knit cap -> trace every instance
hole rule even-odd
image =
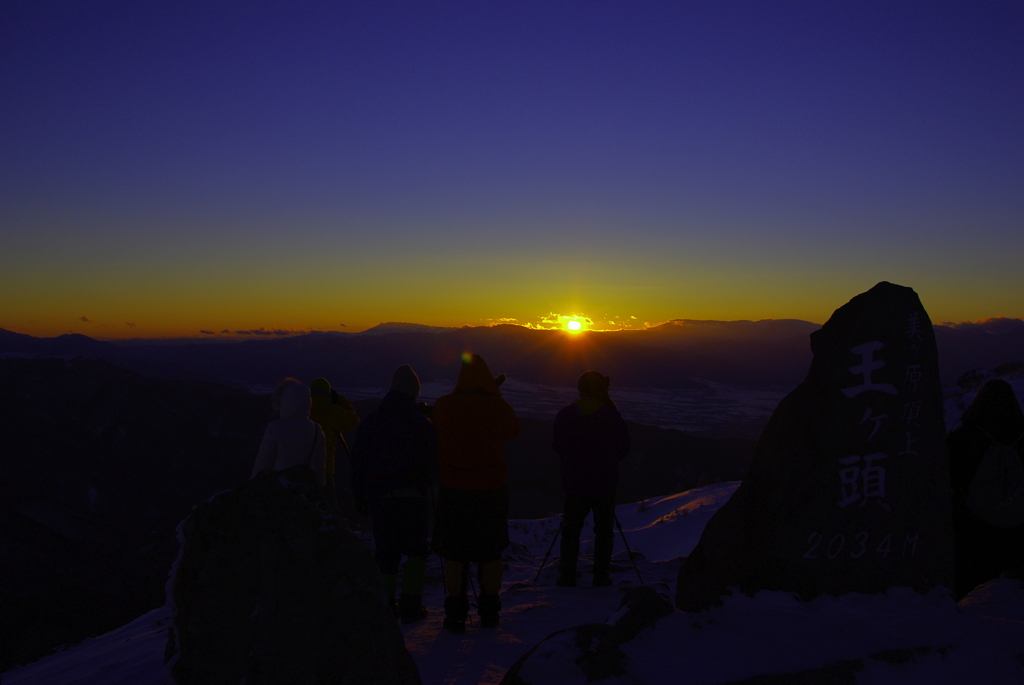
[[[608,392],[610,385],[610,378],[595,371],[589,371],[580,376],[578,383],[578,389],[581,395],[592,395],[605,400],[608,400]]]
[[[420,382],[418,377],[409,364],[405,364],[398,367],[394,372],[389,389],[391,392],[396,391],[412,397],[413,399],[417,398],[420,392]]]

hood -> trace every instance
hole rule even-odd
[[[455,390],[457,392],[473,392],[491,395],[500,396],[500,391],[493,375],[484,360],[479,355],[473,354],[463,364],[460,370],[458,381]]]
[[[614,409],[618,409],[607,393],[610,386],[610,378],[595,371],[588,371],[581,376],[578,381],[578,389],[581,396],[573,402],[579,407],[584,414],[590,414],[596,411],[602,406],[606,405]]]
[[[329,402],[332,398],[331,385],[327,379],[320,377],[312,380],[309,384],[310,391],[313,397],[325,397]]]
[[[1013,442],[1024,429],[1024,414],[1011,385],[1002,379],[991,379],[981,388],[972,403],[963,414],[962,421],[963,425],[978,425],[996,439],[1005,443]]]
[[[420,381],[410,365],[405,364],[398,367],[394,373],[389,388],[389,392],[400,392],[409,396],[414,399],[417,398],[420,392]]]
[[[301,383],[294,381],[290,381],[285,384],[280,399],[280,414],[281,418],[308,418],[311,407],[311,396],[309,387]]]

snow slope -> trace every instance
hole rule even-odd
[[[766,673],[796,673],[851,659],[865,659],[857,683],[1024,683],[1024,595],[1018,582],[1001,579],[982,587],[958,606],[942,592],[926,597],[898,588],[883,596],[850,595],[801,603],[787,593],[769,592],[728,598],[722,606],[703,614],[674,613],[624,646],[630,675],[604,682],[664,684],[684,680],[688,683],[722,683]],[[617,611],[623,592],[639,582],[618,535],[612,569],[615,584],[607,589],[589,586],[589,559],[581,559],[582,579],[579,588],[555,587],[558,544],[536,584],[532,583],[559,523],[557,517],[542,520],[510,522],[512,540],[502,592],[502,623],[497,630],[480,630],[474,616],[466,635],[452,635],[441,629],[444,599],[439,559],[431,558],[425,600],[431,614],[425,621],[403,628],[407,644],[427,684],[497,683],[516,660],[555,631],[578,625],[605,621]],[[91,685],[145,685],[160,683],[167,616],[160,608],[119,629],[3,675],[5,685],[32,683]],[[680,558],[691,551],[710,516],[734,493],[738,483],[724,483],[616,508],[645,583],[671,598]],[[535,685],[574,683],[575,646],[556,637],[540,647],[520,673]],[[867,657],[880,652],[920,648],[908,663],[898,664]],[[593,547],[589,538],[580,547],[585,553]]]

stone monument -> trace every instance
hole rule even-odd
[[[811,334],[813,359],[807,378],[779,404],[760,438],[747,476],[728,503],[708,522],[698,545],[683,563],[678,576],[676,606],[685,611],[704,611],[734,589],[750,594],[762,589],[792,591],[807,599],[821,594],[880,593],[893,586],[907,586],[924,593],[938,586],[951,587],[953,562],[947,449],[936,342],[929,318],[913,289],[883,282],[839,308],[821,329]]]

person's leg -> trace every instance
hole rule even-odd
[[[591,498],[594,515],[594,585],[603,586],[611,584],[610,569],[610,561],[614,544],[615,494]]]
[[[450,560],[445,560],[445,586],[446,592],[449,596],[458,595],[465,595],[468,588],[468,568],[469,564],[465,562]]]
[[[368,501],[371,512],[375,550],[375,557],[393,612],[398,616],[398,606],[394,596],[397,589],[397,575],[401,559],[401,554],[398,548],[398,539],[396,521],[390,506],[389,498],[373,498]]]
[[[481,628],[487,628],[496,627],[499,622],[499,614],[501,607],[499,596],[503,571],[503,561],[498,559],[480,563],[478,569],[481,592],[478,601],[478,610],[481,620]]]
[[[561,532],[559,571],[557,584],[561,586],[576,586],[576,569],[580,546],[579,539],[589,507],[583,498],[566,494]]]
[[[503,574],[503,563],[501,559],[479,563],[478,577],[480,581],[481,589],[481,594],[499,594],[501,587],[501,582]]]
[[[453,633],[460,633],[465,632],[465,624],[468,617],[469,603],[466,593],[468,585],[468,563],[450,560],[445,562],[445,584],[448,595],[445,602],[445,618],[442,626]]]
[[[403,623],[409,623],[422,619],[428,614],[422,603],[422,595],[429,552],[427,510],[426,498],[418,497],[396,498],[396,510],[400,512],[399,550],[408,556],[402,570],[402,591],[399,600],[400,616]]]
[[[330,508],[336,510],[338,509],[338,500],[336,492],[336,486],[333,473],[327,475],[324,490],[325,498]]]

